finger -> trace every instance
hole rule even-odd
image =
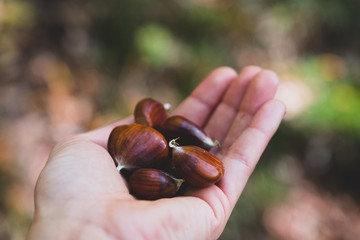
[[[238,76],[235,81],[233,81],[224,96],[222,100],[215,110],[205,128],[205,132],[207,132],[211,138],[218,140],[220,142],[222,142],[229,130],[239,109],[240,103],[244,96],[246,90],[250,82],[257,73],[261,71],[261,68],[256,66],[248,66],[242,70]]]
[[[252,81],[251,81],[242,101],[238,112],[230,129],[226,137],[222,146],[226,149],[236,140],[245,128],[247,128],[253,116],[259,108],[261,106],[266,102],[274,97],[277,89],[279,80],[277,76],[274,72],[267,70],[263,70],[258,72]]]
[[[116,126],[133,123],[135,121],[134,120],[133,116],[129,116],[131,117],[128,117],[119,121],[117,121],[108,125],[98,128],[82,134],[81,135],[87,138],[97,144],[105,148],[107,148],[107,144],[108,138],[111,132]]]
[[[247,128],[244,130],[240,136],[229,149],[229,150],[223,159],[225,170],[225,174],[218,186],[222,189],[229,199],[231,206],[234,206],[244,187],[248,179],[270,139],[273,135],[278,127],[285,113],[285,107],[283,103],[277,100],[270,100],[263,105],[257,112]]]
[[[174,114],[181,115],[187,118],[200,126],[203,126],[209,116],[212,112],[214,108],[219,102],[222,97],[232,81],[236,78],[237,74],[232,68],[226,67],[222,67],[215,70],[204,79],[199,85],[192,93],[189,97],[184,100],[175,111]]]

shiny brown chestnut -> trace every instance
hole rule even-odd
[[[127,168],[127,169],[143,167],[144,168],[148,167],[157,168],[167,164],[169,148],[166,140],[162,134],[153,128],[140,124],[131,124],[129,125],[122,125],[114,128],[110,134],[108,142],[108,150],[115,162],[119,171],[123,168]]]
[[[209,150],[214,147],[220,147],[219,141],[214,141],[197,125],[188,119],[182,116],[175,115],[168,118],[164,123],[159,130],[166,138],[169,142],[172,139],[179,138],[178,143],[181,145],[193,145],[198,146],[207,150]]]
[[[130,193],[139,199],[150,200],[155,200],[161,198],[167,198],[172,197],[176,194],[180,187],[183,182],[183,179],[177,179],[168,174],[167,173],[157,169],[141,168],[134,171],[130,176],[128,184]]]
[[[163,104],[151,98],[145,98],[137,103],[137,104],[134,111],[135,122],[141,124],[156,128],[160,127],[165,121],[167,118],[167,112]]]
[[[224,168],[222,162],[217,158],[211,154],[207,151],[199,147],[195,146],[179,146],[175,139],[170,141],[169,145],[172,150],[172,160],[177,170],[185,181],[190,185],[194,187],[206,187],[217,182],[221,179],[224,174]]]

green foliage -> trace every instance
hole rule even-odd
[[[319,57],[306,58],[297,65],[297,69],[296,71],[299,76],[302,76],[312,89],[313,93],[313,103],[307,110],[304,115],[297,119],[306,129],[327,129],[335,131],[346,131],[350,133],[355,133],[360,135],[360,121],[358,121],[360,114],[360,90],[357,84],[357,80],[353,79],[351,75],[342,77],[336,76],[336,70],[333,69],[340,63],[333,65],[331,64],[327,65],[326,60],[327,58],[331,59],[331,56],[317,56]]]
[[[359,120],[360,116],[360,91],[351,85],[342,83],[337,83],[335,84],[328,84],[323,91],[319,93],[318,99],[314,105],[309,108],[308,112],[304,116],[303,120],[309,129],[317,128],[339,130],[344,130],[350,133],[355,131],[360,137],[360,124]]]
[[[143,58],[146,62],[152,65],[156,68],[169,66],[173,65],[179,60],[178,57],[181,53],[179,44],[169,30],[157,24],[149,24],[137,30],[135,41],[136,45],[139,52]]]
[[[35,16],[35,9],[33,5],[29,2],[21,0],[16,0],[14,1],[8,1],[6,4],[6,11],[4,11],[2,16],[0,16],[2,24],[8,29],[14,29],[24,27],[31,23]]]

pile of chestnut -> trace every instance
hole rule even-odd
[[[153,200],[161,198],[171,197],[175,196],[184,182],[193,187],[206,187],[219,181],[224,173],[223,163],[208,151],[212,148],[219,147],[218,142],[213,140],[198,126],[189,120],[181,116],[176,115],[168,117],[167,111],[163,104],[151,98],[146,98],[137,103],[134,113],[135,124],[121,125],[114,128],[111,133],[108,140],[108,150],[113,159],[118,170],[121,174],[125,170],[128,187],[131,194],[139,199]]]

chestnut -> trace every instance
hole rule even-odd
[[[141,168],[134,171],[130,176],[128,184],[130,193],[139,199],[150,200],[155,200],[161,198],[167,198],[172,197],[176,194],[180,187],[183,182],[183,179],[177,179],[168,174],[167,173],[157,169],[145,168]]]
[[[178,143],[181,145],[193,145],[198,146],[207,150],[209,150],[213,147],[220,147],[219,141],[214,141],[197,125],[188,119],[182,116],[178,115],[174,115],[166,119],[166,120],[159,130],[166,138],[169,142],[172,139],[178,138]]]
[[[162,134],[153,128],[142,124],[131,124],[129,125],[122,125],[114,128],[110,134],[108,142],[108,151],[114,160],[119,171],[123,168],[145,168],[149,167],[156,168],[164,166],[168,163],[169,148],[166,140]]]
[[[135,107],[134,114],[135,122],[141,124],[156,128],[160,127],[166,120],[167,118],[167,112],[165,106],[161,103],[151,98],[145,98],[137,103]]]
[[[109,136],[107,148],[114,161],[117,168],[128,184],[129,192],[138,199],[151,200],[162,198],[166,198],[175,196],[179,190],[183,182],[192,187],[207,187],[219,181],[224,174],[223,162],[207,151],[214,147],[220,147],[218,141],[213,141],[199,126],[182,116],[177,115],[169,117],[167,115],[168,106],[161,103],[151,98],[145,98],[138,102],[134,111],[135,124],[131,124],[118,126],[113,129]]]
[[[180,146],[176,143],[176,139],[170,141],[169,145],[172,150],[172,160],[174,165],[176,169],[180,174],[183,179],[190,185],[194,187],[206,187],[217,182],[221,179],[224,174],[224,168],[222,162],[217,158],[213,155],[204,149],[197,146]]]

